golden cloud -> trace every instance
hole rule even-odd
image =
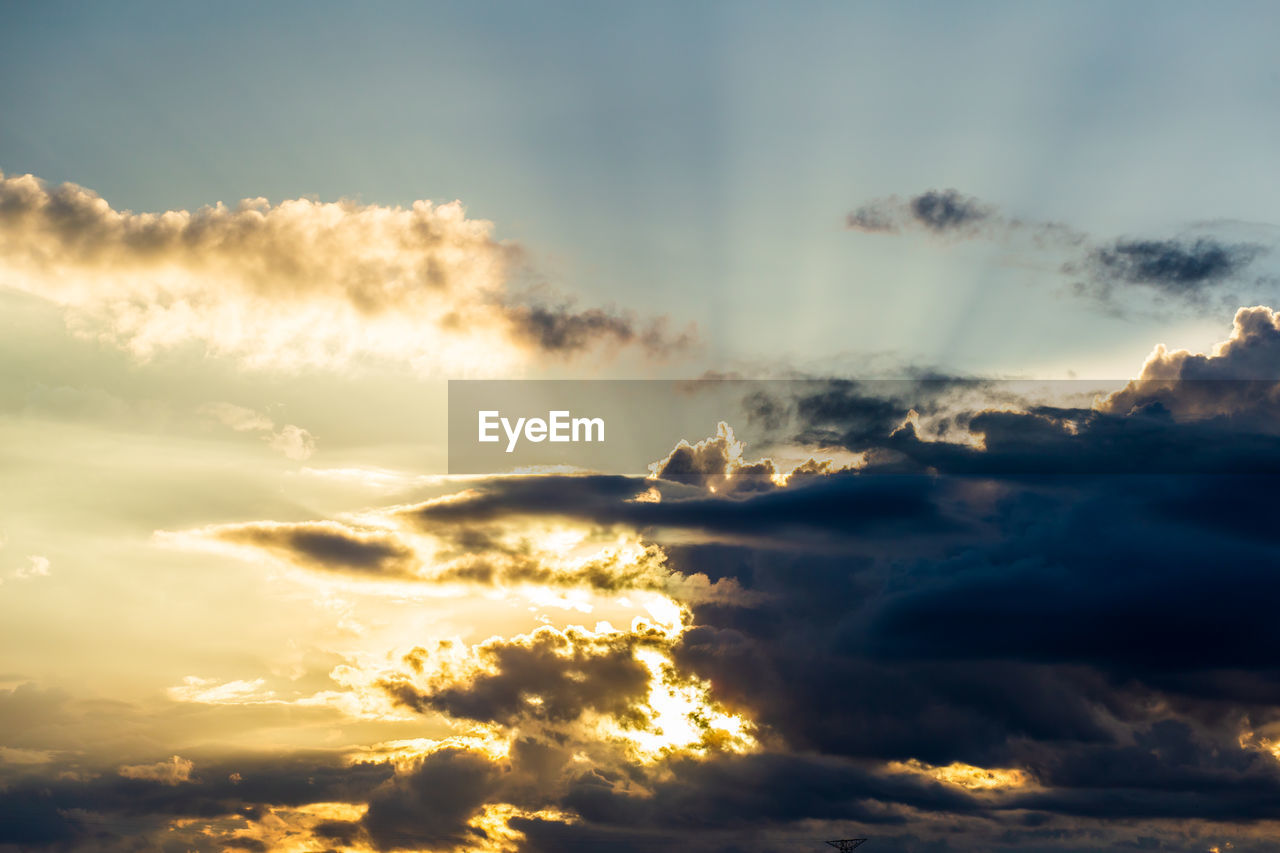
[[[593,309],[574,311],[564,299],[534,301],[517,296],[510,282],[519,270],[519,247],[494,239],[492,222],[469,218],[460,202],[415,201],[409,208],[296,199],[273,205],[263,198],[243,200],[232,208],[220,203],[199,209],[145,213],[117,210],[92,191],[70,183],[51,189],[33,175],[0,175],[0,269],[6,284],[62,305],[75,332],[119,345],[141,358],[190,343],[260,368],[343,367],[367,360],[406,364],[424,375],[486,375],[514,369],[538,353],[569,354],[603,345],[639,344],[655,353],[689,341],[688,335],[669,337],[661,320],[643,323],[628,315]]]

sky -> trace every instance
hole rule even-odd
[[[1268,3],[455,3],[4,4],[0,68],[0,850],[326,851],[819,850],[827,838],[868,836],[867,851],[1268,850],[1280,829],[1280,694],[1276,693],[1274,478],[1280,471],[1280,223],[1269,187],[1280,128],[1276,9]],[[643,409],[625,454],[451,472],[450,380],[515,379],[536,398],[546,379],[593,380],[577,392]]]

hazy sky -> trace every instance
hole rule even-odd
[[[1263,852],[1280,832],[1280,723],[1274,478],[1280,471],[1280,311],[1275,143],[1280,137],[1280,13],[1268,3],[41,3],[0,8],[0,850],[409,850],[523,853],[598,849],[783,852],[863,833],[884,853],[1081,853],[1102,848]],[[613,387],[644,414],[646,459],[574,472],[447,476],[446,379],[806,378],[762,385],[693,434],[671,435],[695,406]]]
[[[864,374],[869,353],[989,373],[1128,375],[1155,339],[1202,347],[1215,340],[1222,323],[1196,317],[1111,319],[1063,296],[1056,256],[1025,264],[1004,246],[968,248],[864,239],[842,229],[845,212],[869,198],[951,187],[998,204],[1015,217],[1061,222],[1101,237],[1172,237],[1208,220],[1270,221],[1271,201],[1259,189],[1273,162],[1280,80],[1271,55],[1277,26],[1268,4],[1073,3],[1069,4],[380,4],[371,9],[320,3],[225,6],[132,3],[127,5],[42,4],[9,8],[0,61],[0,143],[5,171],[89,186],[118,208],[157,211],[251,198],[351,197],[379,205],[456,199],[527,249],[537,273],[589,301],[636,305],[699,323],[715,367],[730,359],[828,360],[841,355],[851,371]]]

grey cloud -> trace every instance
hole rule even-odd
[[[225,756],[215,761],[200,761],[200,770],[190,781],[176,787],[159,780],[127,778],[112,774],[79,780],[35,775],[9,783],[0,793],[0,850],[14,844],[18,849],[127,850],[140,843],[161,842],[182,839],[188,845],[182,849],[217,850],[229,846],[198,832],[199,823],[190,834],[169,832],[170,821],[176,817],[212,821],[226,819],[243,824],[263,817],[267,806],[299,806],[317,802],[365,802],[393,773],[389,765],[366,763],[349,766],[334,754],[302,752],[269,756]],[[252,850],[256,841],[246,838],[230,845]]]
[[[922,229],[935,234],[954,233],[973,233],[979,226],[996,221],[996,209],[971,196],[964,195],[954,189],[928,191],[905,200],[895,196],[869,202],[847,215],[846,224],[851,229],[868,232],[894,232],[907,228]]]
[[[632,313],[619,313],[596,309],[576,311],[565,305],[520,305],[507,308],[507,315],[519,338],[545,352],[570,354],[607,342],[617,345],[640,344],[648,353],[668,355],[687,349],[694,344],[695,336],[691,328],[675,335],[669,333],[663,319],[640,322]]]
[[[980,202],[972,197],[962,195],[953,188],[941,191],[932,190],[910,200],[909,207],[912,217],[920,224],[934,232],[941,232],[963,228],[989,219],[993,213],[993,208]]]
[[[1087,257],[1087,267],[1097,280],[1104,283],[1122,282],[1149,286],[1170,295],[1190,297],[1205,289],[1219,284],[1239,274],[1260,254],[1262,248],[1254,244],[1226,243],[1207,237],[1191,240],[1118,240],[1090,251]]]
[[[1068,259],[1057,264],[1061,273],[1080,277],[1072,289],[1076,294],[1097,300],[1116,312],[1133,308],[1120,298],[1122,290],[1140,289],[1184,303],[1204,304],[1210,294],[1220,294],[1227,283],[1238,282],[1256,259],[1268,252],[1260,243],[1225,240],[1209,236],[1141,239],[1125,238],[1101,241],[1061,223],[1028,221],[1002,214],[996,207],[952,189],[932,190],[904,200],[897,196],[873,200],[849,213],[845,222],[850,229],[870,233],[892,233],[913,229],[937,235],[984,236],[1008,242],[1021,235],[1035,252],[1066,252]]]
[[[836,473],[827,476],[805,477],[794,487],[750,492],[740,497],[715,496],[700,488],[633,477],[595,475],[580,477],[543,476],[505,478],[488,483],[466,495],[444,501],[430,502],[400,511],[406,520],[428,532],[442,524],[486,522],[506,516],[581,518],[603,524],[626,524],[641,530],[692,530],[718,536],[779,543],[791,547],[825,542],[870,543],[912,534],[943,534],[956,528],[936,490],[947,489],[924,478],[872,478]],[[659,503],[633,500],[652,487],[664,494]]]
[[[485,754],[459,749],[442,749],[423,757],[413,769],[390,780],[370,797],[368,811],[359,823],[379,850],[412,849],[451,850],[480,842],[484,832],[467,826],[467,822],[499,789],[502,771]],[[330,831],[330,838],[334,833],[355,835],[354,828],[334,826]]]
[[[365,530],[330,521],[294,523],[259,522],[211,528],[205,532],[212,538],[234,544],[258,547],[304,568],[392,578],[418,578],[418,560],[413,550],[392,532],[381,530]]]

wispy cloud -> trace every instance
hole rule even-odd
[[[1009,243],[1021,238],[1024,248],[1036,256],[1066,255],[1066,259],[1048,267],[1077,279],[1071,290],[1118,312],[1134,301],[1164,299],[1178,303],[1220,308],[1209,297],[1221,295],[1226,284],[1248,285],[1244,278],[1254,262],[1269,252],[1261,243],[1198,236],[1162,238],[1117,238],[1103,241],[1062,223],[1025,220],[1007,215],[996,206],[952,189],[928,191],[909,198],[894,196],[869,201],[846,215],[846,227],[859,232],[889,234],[914,231],[948,239],[988,239]]]

